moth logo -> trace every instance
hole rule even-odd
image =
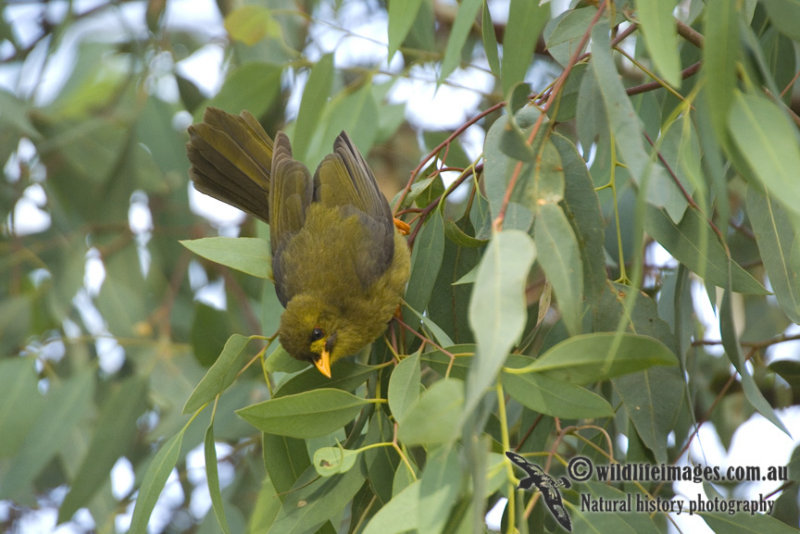
[[[511,461],[525,472],[528,476],[520,480],[518,489],[530,490],[534,485],[541,493],[545,503],[555,519],[566,531],[572,532],[571,520],[563,503],[561,493],[557,488],[562,486],[568,489],[571,485],[569,481],[564,475],[557,481],[542,470],[540,466],[529,462],[523,456],[507,450],[506,455]]]

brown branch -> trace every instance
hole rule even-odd
[[[502,101],[488,108],[463,124],[425,156],[414,170],[411,171],[410,178],[403,190],[395,208],[395,215],[401,207],[411,188],[422,168],[444,148],[450,144],[455,138],[459,136],[470,126],[474,124],[486,116],[504,107],[506,103]]]
[[[664,86],[657,80],[630,87],[626,89],[627,96],[630,96],[658,89]],[[696,63],[688,67],[681,72],[681,78],[685,79],[695,74],[699,71],[702,62],[696,62]]]
[[[704,36],[700,33],[695,30],[691,27],[679,20],[676,20],[677,26],[677,33],[685,39],[694,45],[698,48],[702,48],[704,45]]]

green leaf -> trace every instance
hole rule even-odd
[[[444,221],[440,212],[436,209],[425,223],[415,241],[411,257],[412,268],[405,297],[406,302],[415,310],[424,311],[430,299],[435,281],[442,263],[445,242],[444,227]]]
[[[267,532],[277,515],[280,509],[281,502],[278,498],[276,489],[273,485],[271,478],[268,476],[264,476],[253,506],[253,511],[248,522],[246,532],[248,534],[258,534]]]
[[[291,356],[282,346],[278,345],[267,357],[264,366],[266,371],[270,373],[278,372],[293,373],[309,368],[309,363],[305,361],[299,360]]]
[[[180,240],[181,244],[191,251],[207,259],[258,278],[268,279],[272,277],[271,266],[271,259],[269,251],[269,243],[263,239],[257,238],[248,238],[210,237],[191,240]]]
[[[214,435],[214,423],[212,418],[207,428],[204,439],[204,454],[207,483],[212,505],[217,522],[224,534],[230,534],[230,530],[227,520],[220,490],[218,467],[218,463]]]
[[[138,494],[129,529],[129,534],[146,534],[151,513],[172,470],[176,464],[180,453],[183,437],[186,426],[162,445],[145,472]]]
[[[318,389],[285,396],[265,401],[237,410],[238,415],[263,432],[299,438],[308,438],[326,435],[340,428],[354,418],[370,401],[364,399],[338,389]]]
[[[676,365],[678,361],[674,354],[661,342],[651,337],[626,333],[608,333],[604,332],[574,336],[559,343],[548,350],[524,369],[528,372],[544,373],[548,376],[579,385],[597,382],[616,376],[643,370],[658,365]]]
[[[762,0],[762,4],[765,6],[771,21],[779,31],[787,36],[796,42],[800,41],[800,27],[797,23],[800,18],[800,1],[796,0]]]
[[[470,414],[484,394],[484,390],[494,384],[497,374],[523,330],[527,315],[525,296],[525,285],[530,268],[536,256],[536,249],[530,236],[520,230],[503,230],[493,236],[481,260],[469,307],[469,322],[477,342],[477,351],[470,368],[466,383],[466,395],[465,414]]]
[[[410,31],[422,3],[422,0],[390,0],[388,10],[388,53],[387,60],[391,60],[394,55]]]
[[[323,447],[316,450],[313,457],[313,464],[315,469],[320,476],[329,477],[333,475],[347,472],[354,466],[359,453],[357,451],[345,449],[341,447]]]
[[[376,372],[377,367],[365,365],[349,360],[336,362],[334,378],[328,378],[320,373],[316,368],[304,362],[305,366],[303,371],[283,382],[275,393],[274,398],[320,388],[333,388],[352,392]]]
[[[283,499],[283,495],[287,493],[297,481],[301,475],[311,464],[306,447],[306,443],[302,440],[273,434],[262,433],[262,441],[264,465],[278,495]]]
[[[275,99],[279,95],[281,86],[280,79],[283,71],[281,66],[267,63],[248,62],[233,70],[227,78],[219,92],[206,105],[220,108],[230,113],[237,114],[244,110],[250,111],[254,116],[259,117],[269,109]],[[200,121],[204,107],[200,106],[196,112],[195,123]]]
[[[105,400],[86,454],[59,509],[59,523],[69,520],[78,509],[87,505],[95,493],[102,486],[114,464],[121,456],[125,456],[133,443],[133,439],[137,431],[137,420],[147,408],[146,401],[147,379],[135,376],[126,380],[121,384],[117,384],[109,398]]]
[[[398,435],[399,439],[407,445],[447,443],[453,441],[458,437],[458,431],[460,424],[460,416],[464,401],[464,386],[461,380],[447,378],[435,382],[404,415],[398,422],[399,426]]]
[[[329,97],[333,81],[333,54],[325,54],[312,68],[305,86],[296,121],[292,144],[293,157],[297,160],[303,162],[312,167],[317,162],[311,162],[306,159],[309,145],[319,125],[320,118]]]
[[[629,418],[633,423],[639,436],[644,443],[654,454],[656,461],[667,463],[667,437],[675,428],[682,404],[685,398],[685,386],[679,369],[655,367],[639,373],[623,376],[613,380],[615,390],[622,400]]]
[[[502,65],[502,83],[503,93],[507,94],[512,86],[523,79],[530,65],[537,40],[541,31],[548,19],[549,13],[549,6],[540,4],[534,1],[524,0],[511,0],[509,8],[508,21],[504,34],[503,45],[504,50],[514,52],[503,54]]]
[[[501,72],[500,63],[498,53],[497,42],[494,27],[488,7],[488,1],[484,0],[483,3],[481,21],[481,32],[484,50],[486,54],[489,65],[492,72],[495,76],[499,77]]]
[[[244,350],[251,338],[234,333],[227,341],[222,351],[217,359],[194,389],[191,395],[184,405],[182,414],[192,413],[221,393],[233,383],[244,362]]]
[[[73,431],[80,420],[90,409],[95,387],[94,371],[88,369],[64,381],[60,386],[53,386],[46,396],[38,420],[33,423],[10,467],[0,481],[0,498],[13,498],[28,490],[30,485],[39,473],[53,458],[68,440],[68,435]]]
[[[675,5],[674,0],[636,0],[637,15],[646,46],[652,60],[657,70],[667,82],[674,87],[679,87],[681,83],[679,50],[676,27],[676,22],[672,15]]]
[[[749,273],[736,263],[729,260],[722,245],[711,231],[696,209],[688,209],[680,223],[676,224],[661,210],[648,205],[645,220],[645,230],[679,261],[708,282],[719,287],[726,287],[729,261],[731,266],[733,289],[738,292],[749,294],[767,294],[766,289]]]
[[[17,454],[27,434],[34,423],[38,418],[45,403],[45,399],[38,390],[37,385],[38,378],[34,368],[35,363],[33,358],[10,358],[0,361],[0,390],[3,402],[0,403],[0,458],[7,458]]]
[[[318,532],[319,527],[331,519],[340,517],[343,511],[364,483],[364,474],[361,468],[351,469],[343,474],[330,477],[318,477],[312,468],[312,473],[318,478],[308,484],[302,476],[303,485],[291,489],[284,497],[284,503],[275,521],[268,532],[272,534],[301,534],[311,532]],[[331,532],[325,530],[321,532]]]
[[[461,54],[464,44],[475,21],[478,12],[481,7],[483,0],[464,0],[459,7],[456,16],[455,20],[451,28],[443,60],[442,60],[438,79],[441,84],[458,65],[461,59]]]
[[[550,21],[544,30],[543,35],[549,53],[562,67],[566,65],[576,49],[581,39],[588,29],[590,23],[597,11],[596,7],[583,7],[565,11],[562,15]]]
[[[748,187],[746,200],[747,211],[761,256],[776,298],[782,309],[793,322],[800,323],[800,252],[796,228],[788,214],[769,194],[765,194],[752,187]]]
[[[269,9],[265,7],[256,5],[244,5],[230,12],[225,18],[224,25],[231,38],[235,40],[240,41],[249,46],[253,46],[264,38],[269,36],[276,37],[281,37],[281,28],[277,21],[273,18]]]
[[[420,354],[417,352],[412,355],[405,357],[401,361],[392,372],[389,383],[387,396],[390,409],[396,420],[401,419],[406,412],[416,403],[419,398],[420,374]]]
[[[428,315],[422,315],[412,308],[408,307],[408,308],[415,316],[419,320],[423,327],[429,331],[440,345],[447,346],[452,345],[453,342],[443,329],[436,324]]]
[[[778,374],[794,389],[800,390],[800,362],[792,360],[778,360],[770,363],[768,367],[769,369]]]
[[[520,374],[502,373],[502,381],[505,391],[524,406],[536,412],[556,417],[571,419],[610,417],[614,415],[614,410],[605,399],[593,392],[580,386],[545,375],[533,373],[521,375]]]
[[[589,301],[594,302],[606,286],[606,274],[604,256],[605,252],[603,247],[604,235],[603,229],[605,225],[600,208],[599,200],[584,160],[580,157],[574,144],[569,139],[555,133],[551,138],[559,153],[564,169],[565,180],[564,199],[562,207],[566,216],[573,228],[583,263],[583,291]]]
[[[746,95],[736,92],[732,107],[728,116],[729,133],[742,155],[757,177],[770,193],[786,208],[800,215],[800,183],[797,179],[797,171],[800,167],[800,151],[797,128],[793,127],[784,113],[771,101],[755,95]]]
[[[723,145],[727,134],[726,126],[734,97],[734,91],[737,85],[737,64],[739,60],[741,46],[739,36],[738,8],[735,3],[728,0],[708,0],[705,7],[703,35],[704,39],[702,67],[705,83],[704,91],[713,127],[717,137]]]
[[[395,496],[372,517],[364,530],[362,534],[397,534],[417,530],[419,525],[420,493],[421,480],[417,480],[407,486]],[[403,465],[399,469],[406,469]]]
[[[752,515],[747,513],[741,513],[734,515],[726,513],[716,513],[700,512],[699,514],[706,522],[713,532],[724,532],[727,534],[754,534],[768,532],[771,534],[797,534],[797,529],[771,516],[757,513]]]
[[[435,534],[443,531],[449,515],[441,512],[452,509],[458,496],[463,476],[459,452],[454,446],[447,445],[439,447],[429,453],[421,480],[419,495],[420,501],[425,505],[418,508],[419,520],[418,531]]]
[[[622,161],[627,165],[628,172],[638,186],[643,188],[646,183],[645,199],[652,205],[665,208],[673,220],[680,220],[688,204],[678,188],[660,165],[656,164],[644,148],[643,125],[626,93],[611,54],[608,27],[602,24],[596,24],[592,30],[592,60],[590,64],[603,100],[609,128],[613,136]]]
[[[561,208],[557,205],[550,203],[539,206],[534,225],[534,236],[538,253],[537,257],[554,289],[562,319],[570,332],[574,334],[580,332],[583,307],[583,273],[580,253],[575,235]]]
[[[743,391],[747,400],[757,411],[778,428],[790,436],[791,435],[777,415],[758,387],[753,376],[747,369],[746,362],[741,350],[737,334],[735,330],[731,297],[730,285],[727,285],[722,300],[719,313],[720,319],[720,329],[722,344],[729,359],[739,373]]]
[[[236,327],[232,324],[231,313],[227,310],[223,310],[199,301],[194,301],[194,315],[191,325],[191,332],[190,336],[193,354],[200,364],[205,367],[212,366],[221,353],[229,336],[229,332]]]
[[[488,242],[488,240],[476,238],[468,234],[461,229],[458,224],[449,219],[445,221],[445,237],[460,247],[473,248],[477,248],[485,246]]]

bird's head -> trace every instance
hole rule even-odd
[[[340,358],[347,355],[342,349],[348,350],[339,343],[343,329],[342,318],[333,310],[316,300],[305,295],[297,295],[289,302],[281,318],[279,334],[281,344],[288,353],[297,359],[313,363],[322,374],[330,379],[332,364]]]

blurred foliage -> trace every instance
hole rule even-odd
[[[800,319],[800,154],[798,66],[800,7],[789,0],[658,0],[574,1],[558,15],[536,1],[486,2],[274,0],[217,3],[222,22],[214,29],[178,20],[177,1],[3,4],[0,34],[5,88],[0,91],[0,159],[4,164],[0,235],[0,498],[6,511],[0,529],[14,532],[38,510],[58,508],[58,519],[83,532],[147,531],[180,532],[476,532],[485,530],[484,513],[502,497],[508,497],[503,532],[558,531],[540,492],[514,491],[520,477],[502,453],[517,450],[557,480],[575,455],[604,463],[674,463],[683,458],[700,425],[712,425],[727,448],[736,429],[756,411],[785,431],[776,411],[800,400],[800,363],[769,360],[766,349],[797,337],[784,332]],[[256,114],[268,132],[288,131],[299,158],[314,168],[340,130],[347,130],[394,195],[394,211],[411,225],[412,268],[403,314],[369,350],[334,367],[331,381],[266,341],[282,312],[269,279],[265,226],[247,220],[238,231],[248,240],[229,238],[238,229],[197,215],[189,204],[185,129],[209,105]],[[491,75],[493,83],[458,129],[424,127],[405,120],[405,106],[388,100],[391,89],[429,68],[436,84],[472,86],[463,69],[471,64]],[[596,513],[581,507],[581,494],[612,499],[631,493],[668,500],[674,488],[655,482],[609,484],[575,481],[561,492],[575,532],[667,531],[667,514]],[[777,481],[773,516],[703,514],[708,526],[723,532],[795,532],[798,521],[797,460],[790,461],[785,485]],[[393,62],[341,56],[337,45],[370,42],[354,26],[380,24]],[[211,96],[182,66],[205,50],[219,53],[222,84]],[[110,471],[123,458],[135,477],[130,487],[112,491]],[[695,309],[710,299],[722,338],[709,336]],[[706,498],[740,496],[745,482],[705,484]],[[485,137],[482,155],[471,162],[461,138],[476,127]],[[678,261],[653,264],[656,241]],[[186,457],[201,450],[207,469],[199,474]],[[181,496],[155,505],[166,483]],[[202,296],[222,291],[224,310]],[[293,94],[298,112],[285,113]],[[319,37],[332,27],[336,42]]]

